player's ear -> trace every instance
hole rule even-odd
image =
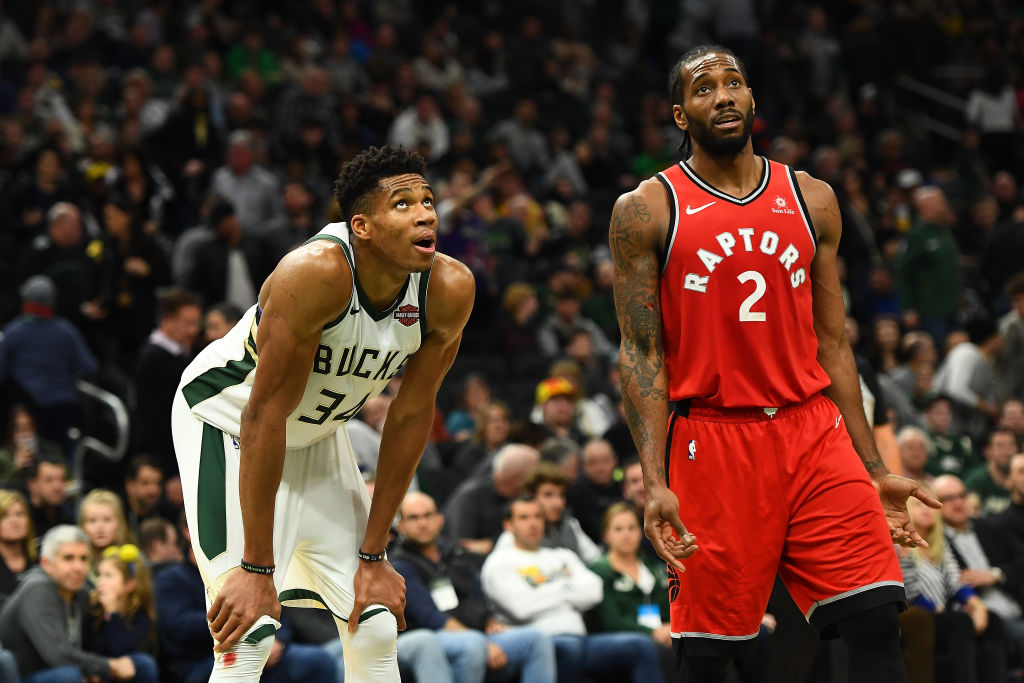
[[[679,104],[674,104],[672,108],[673,116],[675,122],[678,127],[683,130],[688,130],[688,120],[683,106]]]
[[[369,238],[370,228],[368,218],[365,214],[355,214],[352,218],[349,225],[349,229],[352,234],[361,239],[365,239]]]
[[[756,113],[756,102],[754,99],[753,92],[752,88],[748,88],[751,97],[751,101],[752,113]]]

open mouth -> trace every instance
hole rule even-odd
[[[418,240],[413,243],[416,249],[424,253],[433,254],[435,250],[435,239],[432,237],[425,237],[419,240]]]
[[[715,121],[714,125],[716,128],[728,130],[738,128],[742,123],[742,117],[737,114],[727,114],[720,117]]]

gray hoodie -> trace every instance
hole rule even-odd
[[[15,655],[20,675],[26,676],[42,670],[64,666],[77,666],[85,676],[109,675],[109,659],[82,650],[82,631],[88,606],[88,593],[84,590],[78,592],[70,605],[63,600],[56,584],[40,566],[27,572],[0,612],[0,642]]]

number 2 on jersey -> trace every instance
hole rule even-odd
[[[745,283],[752,280],[755,282],[755,289],[741,304],[739,308],[739,322],[762,322],[766,321],[766,313],[762,311],[752,311],[751,308],[763,297],[766,292],[766,283],[762,274],[757,271],[750,270],[742,273],[737,277],[740,283]]]

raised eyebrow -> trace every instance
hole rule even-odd
[[[706,78],[710,77],[710,71],[705,71],[700,74],[691,81],[691,87],[695,86],[700,80]],[[743,74],[738,68],[732,66],[728,66],[723,69],[723,71],[732,72],[739,74],[742,78]]]
[[[404,187],[400,187],[392,191],[393,192],[389,195],[389,199],[394,198],[396,195],[407,192],[412,192],[414,188],[406,186]],[[433,196],[433,191],[431,186],[424,184],[422,187]]]

